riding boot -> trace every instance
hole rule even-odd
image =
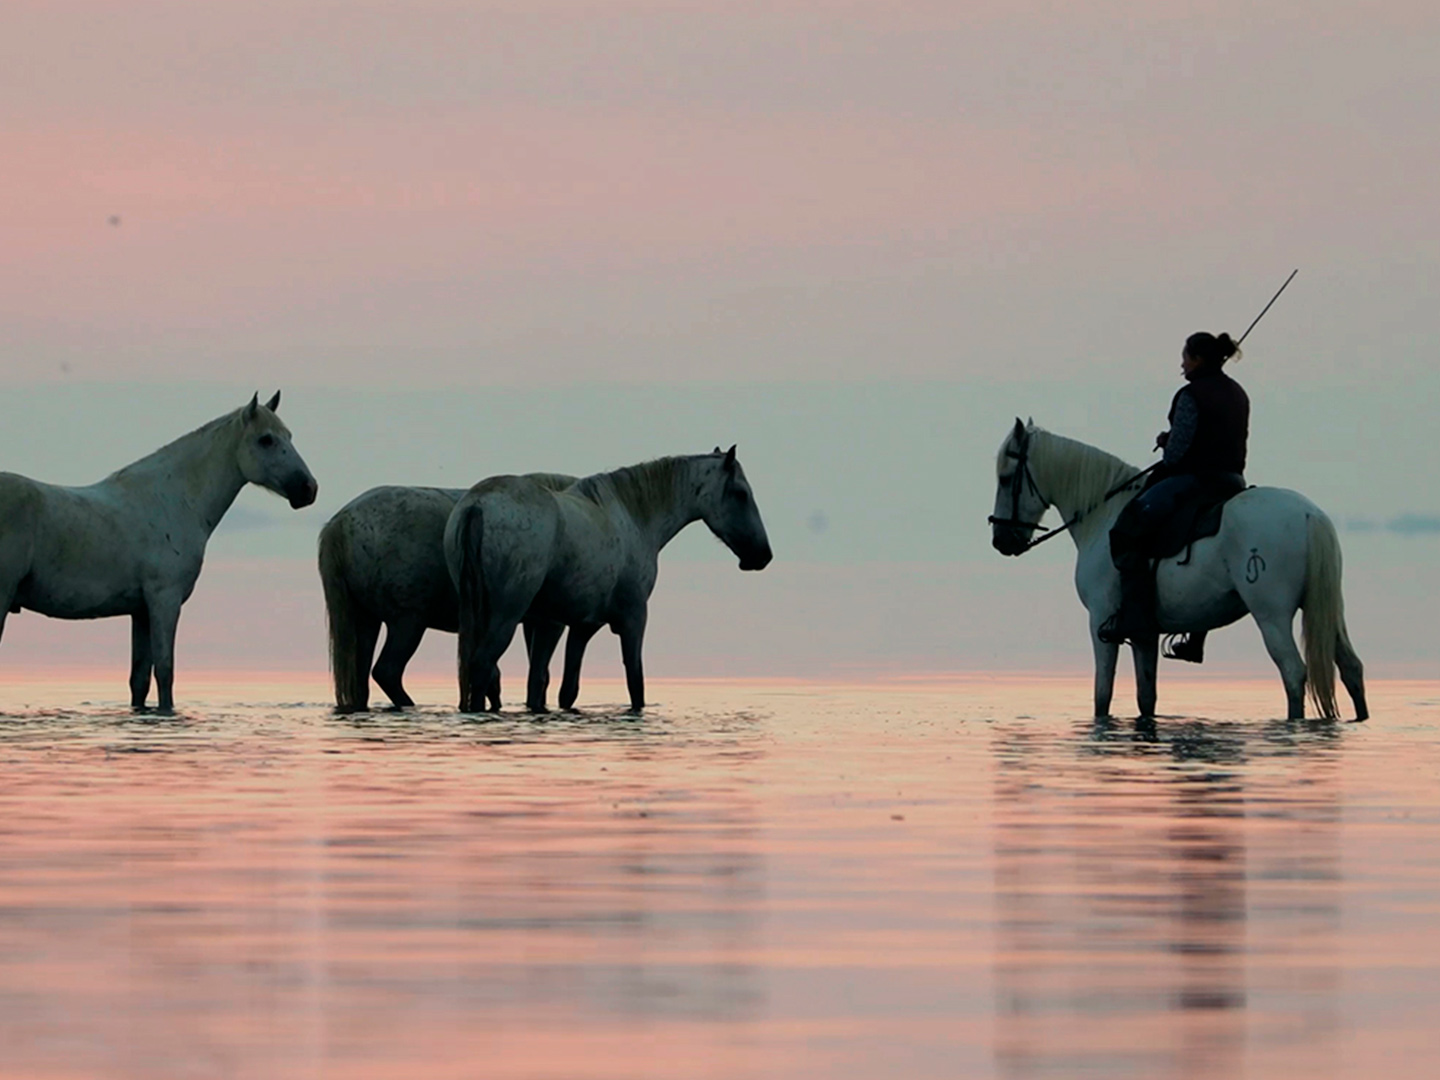
[[[1099,628],[1098,635],[1102,642],[1116,645],[1154,637],[1159,632],[1156,614],[1156,592],[1154,568],[1149,558],[1138,552],[1130,551],[1116,556],[1114,561],[1120,575],[1121,591],[1120,609]]]
[[[1167,658],[1199,664],[1203,663],[1204,647],[1207,631],[1195,631],[1180,636],[1169,642],[1164,652]]]

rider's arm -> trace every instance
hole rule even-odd
[[[1199,411],[1190,393],[1182,393],[1176,400],[1169,433],[1164,445],[1163,462],[1169,465],[1177,465],[1188,451],[1193,443],[1198,425]]]

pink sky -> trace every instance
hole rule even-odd
[[[1306,265],[1312,306],[1284,343],[1332,371],[1379,339],[1401,364],[1419,336],[1440,225],[1428,181],[1436,172],[1437,75],[1427,50],[1440,18],[1417,3],[1374,12],[1356,5],[1129,4],[713,3],[113,4],[19,4],[0,50],[0,119],[7,131],[0,182],[0,312],[11,330],[5,363],[18,378],[54,378],[60,364],[88,377],[222,377],[238,357],[312,381],[393,381],[396,354],[408,355],[406,376],[440,384],[475,379],[477,355],[516,358],[480,367],[482,377],[682,379],[720,358],[742,377],[851,378],[885,375],[984,375],[986,356],[1026,357],[1039,373],[1058,359],[1150,348],[1162,329],[1249,308],[1277,274]],[[858,336],[869,352],[841,355]]]

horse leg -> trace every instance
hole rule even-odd
[[[146,596],[150,628],[150,646],[158,698],[157,711],[165,715],[173,714],[174,646],[181,604],[178,599],[167,596],[154,597]]]
[[[527,621],[525,625],[529,647],[529,666],[526,707],[532,712],[543,713],[548,711],[546,701],[549,682],[549,664],[565,628],[564,623],[547,621]]]
[[[353,659],[352,684],[349,690],[350,701],[344,705],[344,711],[364,711],[369,709],[370,679],[371,664],[380,635],[382,624],[381,620],[367,612],[356,611],[352,625],[354,655]],[[337,706],[341,705],[340,695],[337,687]]]
[[[1094,690],[1094,716],[1098,718],[1111,716],[1111,706],[1119,649],[1119,645],[1103,643],[1098,636],[1098,627],[1101,620],[1092,620],[1092,644],[1095,661]]]
[[[418,648],[426,629],[423,618],[411,616],[392,620],[386,624],[385,642],[373,671],[373,678],[397,708],[411,707],[415,704],[403,687],[404,670]]]
[[[1136,680],[1137,702],[1141,719],[1154,718],[1157,702],[1157,678],[1159,651],[1159,635],[1151,635],[1139,641],[1132,641],[1132,653]]]
[[[468,656],[464,657],[462,672],[465,684],[462,688],[461,712],[473,712],[485,711],[487,692],[491,701],[490,711],[499,712],[498,661],[509,646],[520,623],[520,618],[495,619],[480,633]]]
[[[642,608],[638,613],[625,619],[616,628],[621,640],[622,661],[624,665],[632,712],[640,712],[645,707],[645,700],[642,655],[643,639],[646,621],[646,611]]]
[[[133,711],[144,711],[151,683],[153,666],[149,613],[143,610],[132,614],[132,664],[129,684],[131,691],[131,704]]]
[[[1295,720],[1304,719],[1304,695],[1306,680],[1306,666],[1294,639],[1291,620],[1256,616],[1256,621],[1260,628],[1267,651],[1279,670],[1285,687],[1287,699],[1288,719]]]
[[[603,624],[595,623],[570,626],[566,644],[563,679],[558,698],[560,707],[565,710],[572,709],[578,697],[582,662],[587,645]]]
[[[1342,627],[1337,640],[1336,660],[1342,681],[1354,703],[1357,720],[1367,720],[1369,715],[1363,680],[1363,664],[1350,643],[1347,632]]]

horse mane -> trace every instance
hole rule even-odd
[[[626,508],[637,521],[645,522],[674,506],[678,482],[688,458],[671,455],[584,478],[574,485],[574,490],[598,502],[610,494]]]
[[[1045,497],[1054,505],[1072,506],[1083,513],[1092,510],[1112,488],[1138,473],[1139,469],[1116,456],[1085,443],[1032,426],[1029,430],[1031,459],[1038,483],[1043,485]]]
[[[245,407],[241,406],[207,422],[136,460],[116,470],[107,479],[119,478],[131,473],[144,470],[157,459],[177,454],[181,449],[193,442],[198,442],[211,435],[217,430],[238,420]],[[275,413],[268,413],[271,427],[289,437],[290,431]]]

